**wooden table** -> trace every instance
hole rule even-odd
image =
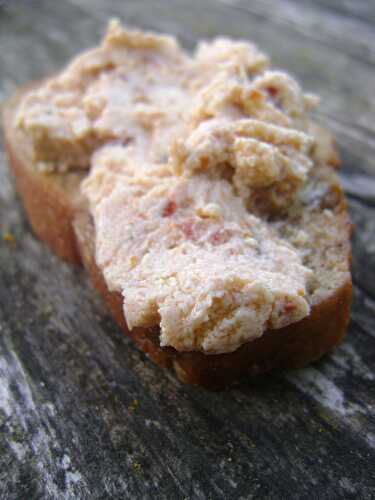
[[[55,71],[78,51],[97,42],[108,17],[118,15],[128,24],[177,34],[185,46],[192,47],[196,39],[221,34],[252,39],[272,55],[276,66],[287,68],[300,79],[304,87],[321,95],[323,103],[316,114],[319,120],[336,132],[343,160],[342,176],[349,198],[352,219],[356,227],[353,243],[354,302],[348,338],[331,356],[304,370],[271,375],[218,394],[179,384],[172,375],[156,367],[125,338],[106,313],[83,272],[62,263],[33,237],[8,174],[4,154],[0,149],[0,343],[0,497],[6,499],[140,498],[191,499],[247,498],[294,499],[375,498],[375,30],[375,8],[373,0],[252,0],[152,0],[117,1],[113,0],[25,1],[0,2],[0,99],[8,97],[18,85]]]

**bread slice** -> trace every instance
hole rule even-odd
[[[232,353],[207,355],[200,352],[181,352],[169,347],[160,347],[158,328],[136,328],[129,332],[123,313],[123,299],[120,293],[109,292],[101,272],[95,261],[95,229],[84,199],[80,192],[80,183],[86,174],[73,172],[61,174],[40,172],[34,168],[27,138],[12,125],[18,104],[30,87],[21,90],[3,106],[3,122],[6,148],[18,191],[35,234],[42,240],[61,258],[72,263],[83,263],[89,274],[93,284],[101,294],[117,323],[154,362],[163,367],[172,368],[182,382],[201,385],[210,388],[221,388],[246,376],[259,374],[275,368],[300,368],[318,359],[342,341],[349,321],[351,300],[350,257],[350,237],[351,225],[347,214],[346,201],[334,170],[338,163],[336,154],[331,145],[331,137],[321,129],[314,126],[313,133],[320,136],[319,144],[323,151],[318,151],[326,160],[326,164],[317,168],[301,203],[301,207],[286,219],[271,221],[286,238],[296,245],[299,227],[308,233],[308,241],[303,245],[312,251],[306,253],[306,264],[316,271],[317,281],[309,292],[312,307],[309,315],[300,321],[280,329],[267,331],[259,338],[245,344]]]
[[[10,165],[13,171],[17,189],[22,199],[29,220],[34,232],[42,241],[46,242],[59,257],[71,263],[77,264],[81,261],[72,224],[76,212],[85,208],[85,202],[80,192],[80,184],[84,176],[83,172],[69,172],[64,174],[56,173],[42,173],[34,169],[31,158],[31,147],[25,135],[12,126],[15,113],[20,102],[25,94],[42,83],[37,82],[22,88],[3,105],[3,125],[5,140],[5,146]]]

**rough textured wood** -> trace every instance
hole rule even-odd
[[[0,498],[280,498],[375,498],[375,140],[375,54],[374,9],[372,0],[319,0],[315,2],[291,0],[220,0],[149,0],[111,0],[21,1],[0,3],[0,100],[10,95],[18,85],[43,76],[61,67],[75,52],[96,42],[108,16],[118,15],[127,23],[179,35],[185,45],[191,48],[196,38],[220,33],[252,39],[272,54],[277,65],[295,72],[306,88],[318,92],[324,100],[317,117],[336,132],[344,163],[342,176],[349,196],[351,214],[356,227],[353,240],[354,305],[349,337],[329,358],[305,370],[281,373],[218,394],[180,385],[172,376],[150,363],[113,324],[82,272],[61,262],[33,237],[17,199],[0,150],[0,427]]]

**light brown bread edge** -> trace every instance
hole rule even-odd
[[[6,152],[8,157],[9,165],[14,175],[17,191],[21,198],[30,223],[36,236],[43,241],[61,258],[71,263],[78,264],[81,260],[76,243],[76,239],[72,223],[75,213],[80,207],[80,203],[75,201],[78,197],[79,181],[83,178],[83,174],[42,174],[35,172],[31,164],[27,144],[24,144],[24,139],[16,134],[13,127],[13,121],[18,104],[27,91],[38,86],[41,82],[36,82],[20,89],[15,95],[2,105],[2,118]],[[67,190],[66,184],[70,184]]]
[[[234,352],[220,355],[208,355],[198,352],[179,352],[172,348],[160,348],[158,328],[146,329],[138,328],[128,331],[123,314],[121,294],[109,292],[101,272],[96,265],[94,252],[95,236],[94,226],[87,212],[77,200],[76,193],[71,191],[78,191],[80,176],[70,180],[68,189],[65,177],[54,174],[48,175],[35,172],[31,167],[23,150],[22,144],[16,144],[12,134],[11,119],[20,96],[20,92],[4,106],[3,118],[6,150],[11,168],[14,174],[17,190],[22,200],[31,225],[36,235],[43,241],[61,258],[75,264],[82,262],[89,274],[94,285],[101,294],[117,323],[154,362],[163,367],[173,368],[181,382],[200,385],[210,388],[221,388],[245,377],[263,373],[275,368],[300,368],[320,358],[341,342],[345,334],[350,315],[352,285],[350,279],[339,288],[329,297],[312,308],[310,315],[299,322],[278,330],[270,330],[257,340],[246,343]]]

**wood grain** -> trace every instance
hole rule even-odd
[[[116,15],[128,24],[178,35],[186,47],[193,48],[196,39],[221,34],[252,39],[273,56],[276,66],[286,68],[297,75],[304,87],[321,95],[323,103],[316,114],[320,121],[335,131],[343,160],[342,176],[356,230],[353,239],[354,305],[350,330],[346,341],[329,357],[308,369],[285,373],[280,372],[218,394],[180,385],[173,376],[150,363],[113,324],[82,271],[59,262],[33,237],[8,175],[4,153],[0,152],[0,499],[161,498],[169,499],[264,498],[374,499],[375,495],[375,49],[373,1],[298,0],[218,0],[132,0],[68,0],[57,2],[42,0],[19,1],[0,3],[0,100],[12,94],[17,86],[50,73],[64,65],[74,53],[96,43],[108,17]]]

